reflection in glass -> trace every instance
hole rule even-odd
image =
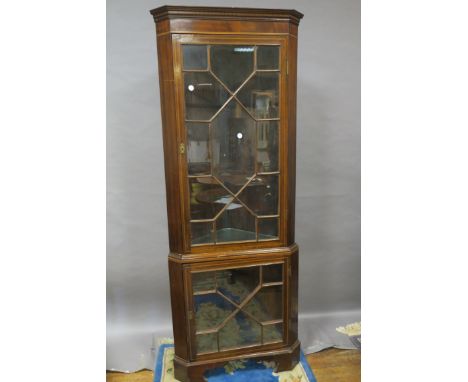
[[[224,321],[235,309],[233,305],[228,302],[228,301],[217,294],[206,294],[193,296],[195,312],[195,322],[196,330],[199,331],[214,329]]]
[[[258,46],[257,51],[257,70],[268,70],[279,69],[279,46]]]
[[[239,196],[239,199],[249,207],[254,212],[258,215],[274,215],[278,214],[278,175],[257,175],[257,177],[243,190]]]
[[[255,217],[248,212],[246,208],[234,201],[219,217],[216,222],[216,241],[219,242],[244,241],[256,240],[256,230]]]
[[[199,272],[192,272],[193,306],[194,304],[197,354],[212,352],[233,348],[279,342],[283,340],[283,285],[270,285],[275,282],[282,282],[283,276],[283,263]],[[264,286],[260,289],[260,267],[262,267]]]
[[[187,120],[200,120],[207,121],[211,119],[214,115],[229,98],[229,94],[213,76],[206,72],[184,72],[185,104],[185,112]]]
[[[196,342],[197,354],[209,353],[216,352],[218,351],[217,340],[217,333],[209,333],[205,334],[202,334],[196,335]]]
[[[183,68],[186,70],[207,70],[207,45],[182,45],[183,57]]]
[[[258,220],[258,224],[259,240],[270,240],[278,238],[279,220],[278,218],[259,218]]]
[[[267,325],[263,327],[263,343],[265,344],[270,343],[281,342],[283,339],[283,326],[282,322],[277,324]]]
[[[218,271],[216,275],[218,286],[218,290],[225,296],[234,302],[239,304],[258,286],[260,281],[259,276],[259,267],[246,267],[248,268],[233,269]]]
[[[262,322],[282,319],[282,285],[271,286],[263,287],[245,307],[244,310],[247,312],[257,320]]]
[[[261,345],[261,325],[250,318],[242,312],[238,312],[233,318],[232,317],[219,332],[219,340],[220,350],[224,350],[232,348],[242,347],[256,345]]]
[[[194,292],[200,292],[214,290],[216,289],[215,272],[193,272],[192,275],[192,288]]]
[[[211,68],[214,74],[233,92],[237,90],[238,88],[254,70],[254,47],[245,46],[223,45],[213,45],[210,50],[211,62]]]
[[[279,170],[278,157],[279,159],[279,121],[261,121],[257,123],[257,172],[274,172]]]
[[[254,120],[248,115],[236,101],[232,100],[214,120],[212,123],[212,157],[213,175],[220,179],[226,187],[235,193],[252,177],[255,171],[255,138],[256,132]]]
[[[238,98],[243,105],[247,108],[254,117],[260,119],[275,118],[279,117],[279,72],[257,72],[238,93]]]
[[[211,177],[201,177],[197,178],[189,178],[190,194],[190,212],[192,220],[213,219],[233,198],[222,186]]]
[[[209,141],[209,125],[206,123],[194,123],[186,122],[187,136],[187,151],[188,171],[189,175],[209,175],[211,171],[210,164]]]
[[[283,280],[283,264],[275,264],[271,265],[267,265],[263,266],[263,283],[280,282],[284,281]]]
[[[210,244],[214,242],[213,223],[211,222],[201,222],[197,223],[190,223],[191,229],[191,240],[192,244]]]

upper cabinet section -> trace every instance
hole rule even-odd
[[[288,246],[294,242],[295,157],[295,111],[297,27],[302,14],[292,10],[251,9],[241,8],[164,6],[150,11],[156,22],[164,147],[170,247],[172,252],[181,254],[202,253],[219,250],[237,250]]]
[[[297,35],[297,27],[303,15],[299,12],[294,10],[270,9],[218,7],[163,6],[150,11],[157,25],[157,31],[158,35],[165,33],[205,33],[208,29],[212,32],[251,33],[267,33],[288,34]]]

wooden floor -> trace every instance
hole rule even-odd
[[[312,369],[315,376],[318,382],[359,382],[361,378],[361,353],[357,350],[343,350],[331,348],[320,352],[307,355],[307,360]]]
[[[318,382],[360,382],[360,371],[361,355],[359,351],[352,350],[327,349],[320,352],[307,355],[308,364],[310,364]],[[108,372],[106,376],[107,382],[153,382],[153,372],[145,370],[137,373],[127,374],[122,373]]]

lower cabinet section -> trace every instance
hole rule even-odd
[[[275,248],[256,252],[252,251],[225,253],[221,255],[209,253],[205,253],[185,258],[175,255],[169,256],[169,265],[171,288],[171,299],[175,346],[174,369],[176,379],[185,382],[203,382],[205,371],[218,367],[223,367],[226,363],[242,359],[254,359],[273,362],[277,371],[291,370],[298,363],[300,346],[297,335],[298,258],[299,254],[297,244],[290,247]]]
[[[280,260],[275,262],[248,264],[242,263],[234,265],[219,267],[210,263],[205,266],[199,264],[187,268],[185,273],[188,288],[187,299],[192,360],[202,355],[252,347],[259,347],[276,343],[280,345],[284,343],[287,330],[286,310],[287,290],[287,262]]]

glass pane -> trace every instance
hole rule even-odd
[[[283,295],[282,290],[282,285],[263,287],[255,296],[243,309],[260,322],[282,319],[282,299]]]
[[[213,293],[214,294],[198,295],[194,295],[195,322],[196,330],[199,331],[214,329],[222,323],[234,310],[234,306],[221,296]]]
[[[210,74],[206,72],[186,72],[184,76],[185,102],[185,112],[187,120],[202,120],[206,121],[210,120],[213,116],[229,98],[229,95],[219,82]]]
[[[263,283],[283,282],[283,264],[273,264],[271,265],[264,265],[263,268]]]
[[[233,198],[213,177],[201,177],[197,178],[189,178],[190,198],[190,212],[192,220],[213,219]]]
[[[269,240],[278,238],[278,227],[279,219],[277,218],[262,218],[258,220],[259,241],[260,240]]]
[[[259,271],[259,267],[250,267],[246,268],[234,269],[219,271],[217,272],[216,276],[219,292],[226,296],[234,302],[239,304],[260,284]]]
[[[256,226],[255,217],[248,212],[243,206],[234,201],[220,216],[216,221],[216,241],[219,242],[242,241],[256,240]]]
[[[274,215],[278,214],[278,175],[259,175],[239,194],[239,199],[249,207],[254,212],[259,215]]]
[[[210,333],[208,334],[201,334],[196,336],[196,340],[197,354],[216,352],[218,351],[217,338],[217,333]]]
[[[261,325],[250,318],[242,312],[239,312],[232,318],[226,324],[219,332],[219,338],[220,350],[225,350],[225,349],[249,346],[261,343]]]
[[[279,324],[267,325],[263,327],[263,342],[264,344],[268,343],[281,342],[283,339],[283,325],[284,324],[280,323]]]
[[[279,155],[279,121],[261,121],[257,123],[257,172],[274,172],[279,170],[279,165],[278,161]]]
[[[243,83],[254,70],[254,47],[248,46],[236,46],[230,45],[226,46],[222,45],[211,46],[210,52],[211,61],[211,68],[214,74],[233,92]]]
[[[209,125],[205,123],[186,123],[187,135],[187,151],[188,171],[189,175],[208,175],[211,173],[209,147]]]
[[[258,46],[257,51],[257,69],[264,70],[279,69],[279,46]]]
[[[183,66],[185,70],[202,70],[207,69],[207,45],[182,45],[183,55]]]
[[[282,282],[283,280],[283,264],[272,264],[274,265],[263,266],[263,283],[276,282]]]
[[[252,177],[255,171],[255,138],[256,132],[254,120],[247,114],[237,102],[232,100],[214,120],[212,124],[212,153],[213,174],[228,188],[235,193]]]
[[[213,227],[213,222],[203,222],[201,223],[191,223],[191,240],[192,244],[201,244],[212,243],[214,242]]]
[[[216,289],[215,274],[215,272],[202,272],[198,273],[192,273],[192,286],[193,292],[201,292],[205,291],[214,290]]]
[[[279,72],[257,72],[240,91],[238,95],[238,98],[241,102],[250,112],[254,116],[259,119],[272,118],[279,118]]]

